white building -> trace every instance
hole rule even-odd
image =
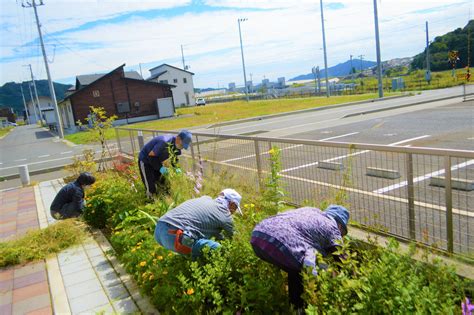
[[[146,80],[151,81],[173,85],[175,86],[172,90],[174,103],[175,107],[195,106],[195,100],[193,78],[194,73],[184,70],[167,64],[163,64],[149,70],[152,76]]]
[[[38,97],[39,101],[39,108],[36,100],[36,98],[34,98],[34,104],[37,106],[33,106],[33,104],[31,100],[27,102],[27,106],[29,118],[29,124],[36,124],[39,120],[43,119],[44,121],[45,117],[43,111],[48,111],[52,109],[54,109],[53,103],[50,97],[44,96],[40,96]]]

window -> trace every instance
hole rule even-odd
[[[178,79],[173,79],[174,84],[175,83],[178,83]]]
[[[163,84],[168,84],[168,80],[160,80],[159,82]]]
[[[134,103],[135,111],[138,112],[139,112],[140,108],[140,103],[141,102],[137,101]]]
[[[96,97],[94,98],[100,97],[100,93],[99,90],[93,90],[92,93],[93,97]]]
[[[185,78],[183,78],[183,83],[187,83],[187,79]]]

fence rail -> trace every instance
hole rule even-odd
[[[245,181],[258,189],[270,171],[269,150],[274,146],[280,147],[282,168],[280,175],[291,202],[300,205],[312,204],[318,206],[323,200],[333,200],[335,195],[342,196],[351,212],[351,218],[360,224],[400,238],[420,242],[450,252],[465,254],[474,254],[474,151],[392,146],[356,143],[329,142],[323,141],[258,137],[204,133],[194,133],[189,158],[188,168],[195,170],[197,165],[225,168],[245,177]],[[116,128],[117,141],[120,152],[135,155],[145,142],[155,136],[174,132],[146,129]]]

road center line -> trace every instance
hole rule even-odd
[[[381,188],[377,190],[374,190],[373,193],[377,193],[381,194],[397,189],[407,186],[407,181],[402,181],[402,182]],[[445,173],[445,169],[441,169],[441,170],[436,171],[414,178],[413,181],[414,183],[426,180],[432,177],[432,176],[436,176],[441,175]],[[469,161],[461,163],[451,167],[452,171],[474,164],[474,160],[469,160]]]
[[[22,159],[13,160],[16,162],[19,161],[25,161],[28,159],[24,158]]]
[[[337,136],[335,136],[319,140],[320,141],[326,141],[339,138],[348,136],[360,133],[358,132],[354,132],[350,133]],[[220,162],[226,163],[253,157],[257,156],[254,154],[251,155],[244,156],[242,157],[234,158],[222,161]],[[284,148],[281,149],[281,151],[290,149],[303,146],[304,145],[300,144],[298,145],[294,145]],[[268,151],[264,152],[259,155],[264,155],[268,154]]]
[[[74,151],[66,151],[64,152],[59,153],[62,155],[71,153]]]
[[[39,158],[49,157],[51,155],[48,154],[39,156],[37,157]]]
[[[343,159],[349,157],[355,156],[366,153],[372,151],[370,150],[364,150],[362,151],[353,153],[339,156],[325,160],[323,161],[326,162],[330,162]],[[431,135],[423,135],[425,136],[421,136],[408,139],[389,144],[388,145],[388,146],[392,146],[399,145],[404,143],[413,141],[428,137]],[[303,165],[298,166],[282,170],[281,173],[287,172],[299,169],[316,165],[320,162],[318,161],[314,162]]]

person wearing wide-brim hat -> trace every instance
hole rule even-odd
[[[314,275],[317,275],[317,253],[326,256],[336,251],[337,247],[341,244],[343,236],[347,234],[347,226],[349,218],[349,211],[341,205],[330,205],[324,212],[316,208],[305,207],[280,213],[265,219],[256,225],[252,233],[251,244],[256,255],[260,258],[280,268],[288,273],[289,302],[297,309],[302,309],[304,305],[301,296],[304,290],[301,272],[304,267],[311,267]]]

